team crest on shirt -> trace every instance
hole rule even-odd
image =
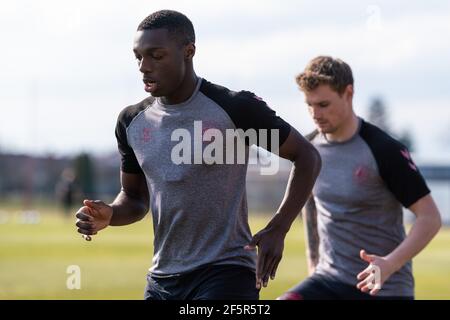
[[[364,165],[360,165],[358,166],[357,166],[353,173],[353,177],[354,181],[358,184],[362,184],[366,182],[369,178],[370,174],[370,171],[368,167]]]
[[[203,120],[202,127],[202,137],[205,133],[205,132],[209,130],[210,129],[216,129],[220,130],[219,127],[219,125],[214,121],[207,120]]]
[[[151,139],[151,128],[147,127],[142,128],[141,141],[143,143],[148,143]]]

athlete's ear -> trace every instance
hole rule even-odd
[[[352,97],[353,99],[353,93],[354,93],[353,89],[353,85],[351,84],[349,84],[345,90],[351,99]]]
[[[346,97],[346,99],[350,100],[350,103],[353,98],[354,92],[354,90],[353,85],[350,84],[346,86],[344,93]]]
[[[189,44],[185,46],[185,50],[184,51],[185,55],[185,59],[192,59],[195,54],[196,48],[194,43],[189,43]]]

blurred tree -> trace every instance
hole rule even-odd
[[[79,193],[79,189],[76,183],[76,177],[74,172],[72,168],[68,167],[63,170],[60,177],[55,189],[55,194],[57,199],[62,206],[65,215],[69,217],[74,204],[78,203],[83,200]]]
[[[384,102],[380,97],[376,97],[374,98],[373,98],[369,106],[369,114],[368,118],[369,122],[370,122],[378,127],[384,131],[390,133],[390,127],[388,119],[388,116]]]
[[[411,133],[410,130],[407,129],[403,131],[398,138],[399,141],[407,147],[410,152],[414,151],[413,138]]]
[[[394,137],[407,147],[410,151],[414,151],[414,142],[413,135],[409,129],[406,129],[401,133],[394,132],[391,128],[386,106],[382,98],[377,96],[372,99],[369,105],[368,120],[370,122],[389,134]]]
[[[92,198],[95,192],[95,184],[94,167],[93,162],[89,154],[85,153],[80,153],[74,160],[74,169],[77,183],[80,187],[84,197]]]

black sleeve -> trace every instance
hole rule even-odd
[[[272,151],[272,144],[270,132],[272,130],[278,130],[279,136],[278,146],[280,146],[284,143],[288,136],[291,128],[289,124],[276,114],[276,112],[269,107],[263,100],[250,92],[242,91],[239,93],[242,106],[242,113],[240,117],[236,119],[238,126],[244,129],[252,128],[256,130],[267,129],[268,133],[267,149]],[[261,146],[259,138],[256,145]]]
[[[402,205],[407,208],[426,195],[430,193],[426,183],[418,168],[413,161],[408,149],[402,144],[388,135],[378,128],[364,121],[361,130],[361,136],[369,146],[374,156],[378,166],[381,177],[386,184],[388,188]]]
[[[271,135],[270,130],[277,129],[279,134],[279,138],[278,145],[281,146],[287,138],[290,132],[291,126],[276,114],[263,100],[252,93],[247,91],[234,92],[223,87],[212,84],[204,79],[200,91],[218,104],[230,117],[237,129],[242,129],[245,131],[249,129],[255,129],[258,133],[260,129],[267,129],[268,138],[267,141],[267,148],[270,152],[272,149]],[[256,143],[259,147],[261,145],[259,137]]]
[[[118,118],[115,130],[115,135],[117,140],[118,148],[119,152],[121,156],[121,171],[127,173],[131,173],[135,174],[143,172],[136,158],[135,154],[133,150],[128,143],[127,134],[127,128],[130,124],[134,117],[138,115],[142,111],[146,108],[153,98],[151,97],[146,99],[135,105],[129,106],[122,110],[118,117]]]

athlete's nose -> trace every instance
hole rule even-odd
[[[144,57],[140,60],[139,64],[139,68],[140,72],[144,74],[151,73],[153,70],[153,66],[151,62],[151,59],[145,59]]]
[[[314,107],[310,107],[310,112],[313,119],[313,120],[318,121],[322,118],[322,114],[320,110],[320,108]]]

